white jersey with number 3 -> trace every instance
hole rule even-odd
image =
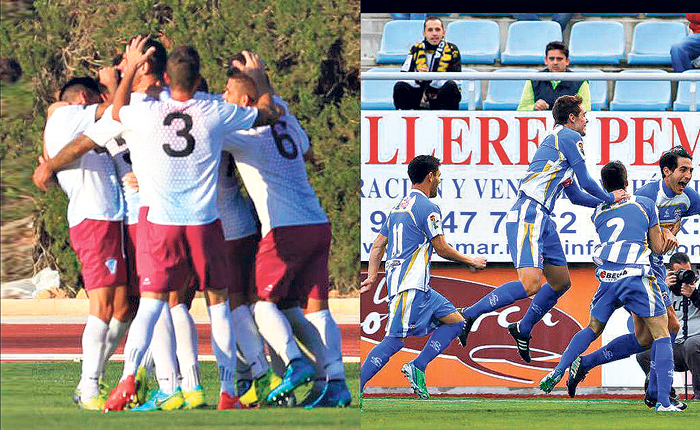
[[[253,201],[262,226],[261,233],[264,237],[272,228],[288,226],[321,224],[329,222],[308,179],[303,155],[309,148],[308,137],[296,118],[290,114],[287,104],[279,96],[274,96],[274,102],[283,107],[285,112],[274,126],[257,127],[253,129],[239,131],[225,135],[224,150],[232,153],[243,181]]]

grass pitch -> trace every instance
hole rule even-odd
[[[404,398],[372,398],[364,398],[361,416],[361,430],[372,429],[481,429],[548,429],[645,429],[668,428],[683,429],[697,428],[700,418],[700,401],[688,400],[688,407],[684,412],[661,414],[647,408],[641,400],[564,399],[545,398],[539,399],[495,399],[469,398],[424,400]]]
[[[353,395],[353,402],[350,408],[305,410],[296,408],[268,408],[257,410],[218,411],[210,409],[186,411],[128,412],[112,412],[105,414],[95,411],[83,411],[78,409],[71,399],[80,376],[80,362],[39,362],[33,363],[0,363],[1,380],[0,391],[0,426],[3,430],[16,429],[88,429],[92,430],[107,429],[214,429],[237,428],[272,429],[358,429],[360,421],[358,394],[359,390],[359,364],[346,364],[347,383]],[[201,367],[201,381],[204,386],[208,405],[215,405],[218,400],[219,383],[215,362],[202,362]],[[119,378],[122,367],[120,363],[113,363],[108,367],[107,379],[113,386]],[[299,402],[303,399],[311,384],[296,390],[295,394]]]

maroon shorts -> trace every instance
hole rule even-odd
[[[138,223],[125,225],[124,244],[127,269],[127,296],[140,296],[138,277],[136,267],[136,245],[137,239]]]
[[[226,241],[227,252],[230,263],[230,267],[231,287],[229,292],[238,293],[245,293],[249,297],[253,295],[255,286],[255,260],[260,236],[258,233],[239,239]]]
[[[184,226],[155,224],[146,219],[147,208],[142,208],[140,213],[137,246],[138,273],[140,280],[140,291],[162,293],[178,290],[183,287],[191,275],[193,268],[199,279],[199,290],[210,289],[229,289],[231,285],[229,263],[227,256],[224,236],[220,220],[204,225],[192,225]]]
[[[330,223],[325,224],[293,226],[274,228],[261,240],[256,257],[256,284],[258,296],[264,300],[279,300],[292,301],[297,300],[304,304],[310,292],[315,289],[319,292],[326,291],[326,297],[329,284],[328,260],[332,233]]]
[[[104,287],[114,287],[126,284],[127,269],[124,255],[123,240],[123,221],[110,221],[86,219],[79,224],[69,229],[69,236],[71,244],[82,265],[82,273],[84,285],[86,291]]]

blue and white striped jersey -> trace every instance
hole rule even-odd
[[[519,190],[545,207],[547,211],[551,213],[558,198],[561,194],[565,186],[565,182],[573,177],[574,173],[573,166],[585,160],[581,135],[576,131],[558,124],[544,139],[536,151],[525,175],[520,181]]]
[[[649,266],[649,257],[651,253],[647,241],[647,233],[649,229],[658,224],[659,220],[656,207],[651,199],[641,196],[632,196],[630,199],[611,204],[600,204],[595,210],[592,219],[601,242],[595,249],[593,253],[593,260],[597,265],[601,265],[605,262],[624,264],[641,264]]]
[[[433,249],[431,241],[434,237],[443,234],[441,212],[439,207],[430,201],[428,197],[420,191],[414,189],[391,210],[387,219],[380,229],[380,234],[388,238],[386,263],[385,264],[388,292],[390,298],[403,291],[411,289],[429,290],[430,270],[430,260]]]

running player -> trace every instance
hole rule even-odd
[[[367,278],[362,282],[361,291],[365,291],[375,284],[383,255],[387,250],[386,273],[389,302],[389,318],[386,326],[387,332],[383,340],[371,350],[361,368],[361,396],[365,385],[403,346],[403,339],[408,336],[423,336],[432,333],[430,339],[416,359],[404,365],[402,371],[409,381],[415,393],[424,399],[429,398],[424,372],[428,364],[447,347],[460,333],[464,326],[464,319],[451,302],[430,287],[430,260],[433,250],[443,258],[481,269],[487,264],[484,258],[472,258],[457,251],[446,242],[442,228],[442,218],[440,208],[428,200],[436,196],[440,180],[439,159],[428,155],[416,156],[408,165],[408,174],[413,185],[409,195],[401,200],[391,211],[373,244],[370,255]]]
[[[601,334],[610,316],[621,304],[636,317],[635,330],[641,339],[642,333],[648,331],[654,341],[650,344],[655,357],[656,381],[658,390],[656,410],[677,412],[685,408],[684,403],[679,407],[671,404],[670,395],[673,370],[673,357],[671,340],[668,329],[668,322],[662,292],[649,263],[650,253],[662,254],[679,245],[673,236],[666,238],[660,229],[656,206],[652,200],[642,196],[635,196],[613,204],[600,204],[591,217],[601,242],[594,251],[593,259],[597,266],[596,275],[600,284],[592,300],[589,326],[579,332],[573,337],[556,368],[541,380],[540,387],[545,392],[550,392],[563,375],[565,370],[581,352],[585,350],[591,342]],[[627,170],[618,160],[605,165],[601,172],[603,186],[610,191],[627,188]]]
[[[518,198],[508,214],[506,228],[509,250],[520,280],[503,284],[471,306],[462,308],[461,312],[466,322],[464,331],[460,336],[460,343],[465,347],[468,334],[474,321],[482,314],[507,306],[520,299],[535,295],[525,315],[519,322],[510,324],[508,330],[515,340],[519,353],[524,361],[531,362],[529,346],[531,329],[556,303],[559,297],[567,291],[571,283],[565,255],[551,214],[557,201],[563,190],[574,204],[593,207],[603,202],[610,204],[628,196],[625,190],[605,191],[590,177],[585,164],[582,136],[584,136],[587,121],[580,96],[561,96],[555,102],[552,111],[556,126],[543,140],[535,153],[527,171],[520,181]],[[547,283],[540,285],[541,275],[546,277]],[[581,191],[576,182],[574,175],[583,188],[587,193]]]

